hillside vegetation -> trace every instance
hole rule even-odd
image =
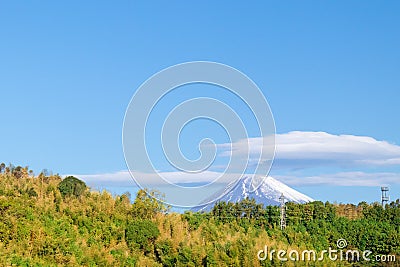
[[[214,207],[213,212],[202,214],[188,212],[184,214],[170,213],[167,207],[147,196],[144,191],[140,191],[132,202],[129,194],[113,197],[107,192],[90,191],[83,182],[71,177],[62,180],[59,175],[50,175],[44,172],[36,176],[26,168],[2,165],[0,169],[0,266],[352,266],[398,266],[400,250],[400,200],[393,202],[384,209],[379,204],[339,205],[317,202],[306,204],[287,204],[287,228],[282,231],[279,226],[279,207],[264,207],[248,199],[236,204],[228,203],[220,203]],[[341,238],[347,239],[348,249],[371,250],[374,254],[397,255],[397,262],[379,263],[372,261],[355,262],[337,261],[333,262],[326,258],[322,261],[294,261],[281,262],[276,257],[271,260],[258,260],[257,253],[267,245],[270,249],[298,250],[311,249],[318,251],[336,247],[336,241]]]

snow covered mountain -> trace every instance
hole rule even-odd
[[[238,202],[248,197],[250,198],[254,198],[257,203],[261,203],[265,206],[270,205],[279,205],[279,197],[283,194],[286,202],[305,203],[314,201],[313,199],[297,191],[269,176],[265,178],[259,178],[260,180],[252,180],[252,177],[247,176],[227,185],[224,190],[204,201],[201,203],[208,203],[193,208],[192,211],[210,211],[216,203],[221,201],[230,202]],[[216,201],[209,203],[211,199],[215,199],[221,195],[223,196]]]

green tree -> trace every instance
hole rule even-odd
[[[0,173],[1,173],[5,170],[6,166],[5,163],[1,163],[0,166]]]
[[[80,197],[85,191],[87,188],[86,184],[84,182],[73,176],[68,176],[59,183],[58,188],[60,192],[63,197],[70,196]]]
[[[22,177],[24,173],[23,171],[24,171],[23,167],[19,166],[15,167],[12,170],[12,174],[15,178],[19,178],[18,179]]]
[[[155,244],[156,250],[156,256],[159,262],[160,261],[163,265],[164,266],[169,267],[176,266],[176,261],[175,256],[173,252],[173,245],[171,241],[169,240],[160,240]]]
[[[135,217],[145,219],[149,219],[153,218],[156,213],[168,211],[168,207],[160,201],[165,197],[161,193],[155,190],[148,192],[142,189],[138,191],[138,192],[135,200],[132,207],[132,215]]]
[[[146,255],[147,254],[152,251],[153,251],[154,247],[154,243],[156,239],[160,234],[159,230],[153,222],[149,220],[134,220],[129,222],[126,228],[125,235],[125,239],[128,245],[131,249],[136,248],[142,249]]]

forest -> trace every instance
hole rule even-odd
[[[236,203],[219,202],[210,213],[194,213],[189,211],[182,214],[171,212],[170,208],[150,196],[162,197],[160,192],[140,190],[134,198],[129,193],[113,196],[107,191],[100,192],[92,190],[82,181],[72,176],[64,178],[44,171],[36,175],[26,167],[0,164],[0,266],[7,266],[400,266],[400,200],[393,201],[384,208],[378,203],[341,204],[317,201],[305,204],[286,203],[286,228],[282,230],[279,225],[280,219],[279,207],[260,205],[250,198]],[[320,252],[329,248],[337,248],[338,239],[345,239],[347,243],[344,249],[361,251],[368,250],[372,252],[367,259],[333,261],[326,257],[321,260],[282,261],[275,256],[271,259],[262,260],[256,255],[266,246],[271,249],[291,251],[313,250]],[[393,255],[390,261],[377,261],[375,255]]]

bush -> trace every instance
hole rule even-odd
[[[68,176],[59,183],[58,188],[58,189],[63,197],[70,196],[80,197],[84,192],[87,188],[85,183],[77,178],[72,176]]]

